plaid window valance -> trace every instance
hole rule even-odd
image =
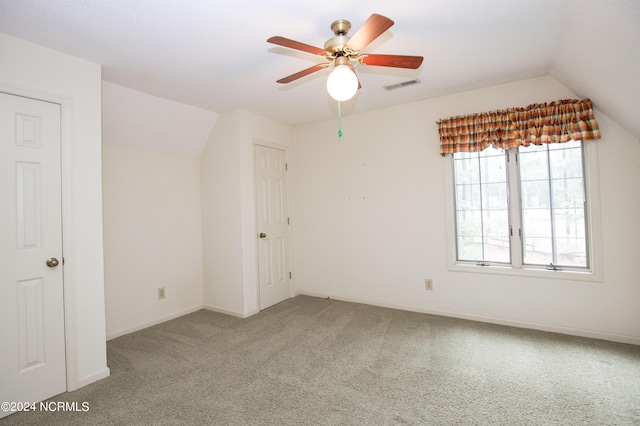
[[[594,118],[592,104],[588,98],[584,100],[561,100],[554,102],[530,105],[524,108],[518,107],[449,118],[438,121],[440,138],[440,152],[443,156],[449,153],[481,151],[491,145],[496,148],[506,149],[534,144],[567,142],[571,140],[582,140],[597,139],[601,137],[597,120]]]

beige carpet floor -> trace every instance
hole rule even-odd
[[[397,425],[640,425],[640,346],[607,342],[305,296],[295,297],[245,320],[203,310],[108,342],[108,361],[112,376],[81,389],[50,400],[89,405],[88,412],[23,412],[0,420],[0,425]]]

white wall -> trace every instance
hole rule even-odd
[[[67,374],[67,389],[72,390],[109,375],[106,360],[105,318],[103,264],[101,162],[101,70],[99,65],[82,60],[21,40],[0,34],[0,55],[2,62],[0,69],[0,85],[4,91],[61,103],[63,118],[62,128],[63,200],[63,212],[65,315],[68,365]]]
[[[294,230],[296,254],[294,271],[302,293],[500,323],[636,343],[640,345],[640,281],[636,264],[640,254],[640,190],[636,183],[640,181],[640,149],[637,139],[596,110],[603,137],[600,141],[588,141],[598,145],[604,267],[604,282],[571,281],[455,272],[448,270],[445,201],[444,158],[439,155],[439,140],[436,120],[450,116],[576,97],[549,76],[375,111],[343,118],[343,138],[336,138],[336,119],[295,128]],[[424,291],[424,278],[434,279],[434,291]]]
[[[200,181],[200,156],[219,114],[199,108],[154,96],[107,82],[102,82],[103,104],[105,268],[107,338],[113,338],[187,313],[203,307],[201,206]],[[157,293],[159,287],[165,287],[166,298],[158,300]]]
[[[103,124],[103,137],[104,143],[128,146],[183,155],[187,155],[199,157],[210,135],[219,114],[211,111],[158,97],[111,83],[103,81],[102,86]]]
[[[202,252],[199,157],[175,154],[140,148],[115,145],[104,143],[103,150],[104,255],[105,259],[105,282],[107,338],[113,338],[202,308]],[[157,289],[165,286],[166,298],[158,299]]]
[[[293,144],[293,132],[291,127],[243,110],[234,110],[221,114],[201,157],[203,222],[204,304],[206,308],[242,317],[256,313],[259,309],[258,303],[255,186],[254,163],[254,144],[259,143],[271,143],[287,148]]]
[[[241,202],[240,161],[240,144],[237,133],[241,126],[239,111],[233,111],[221,115],[201,156],[201,187],[203,246],[203,262],[204,304],[209,308],[240,315],[244,312],[242,292]]]

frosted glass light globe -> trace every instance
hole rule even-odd
[[[331,97],[338,101],[345,101],[351,99],[355,94],[358,88],[358,80],[352,68],[346,65],[337,65],[328,77],[327,84],[327,89]]]

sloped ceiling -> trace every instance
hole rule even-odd
[[[569,0],[568,5],[568,14],[558,46],[549,68],[549,74],[583,99],[589,97],[598,108],[637,137],[640,137],[640,0],[619,0],[611,1],[589,0]]]
[[[129,146],[160,151],[169,152],[190,156],[199,156],[202,152],[214,126],[219,114],[211,111],[147,94],[107,82],[102,82],[102,134],[104,143]]]
[[[217,113],[238,107],[294,126],[335,117],[337,105],[326,93],[327,69],[284,86],[275,81],[324,60],[312,55],[268,44],[267,37],[279,35],[319,47],[332,36],[330,25],[336,19],[350,19],[353,33],[374,12],[393,18],[395,25],[366,48],[366,52],[425,56],[421,69],[410,70],[357,66],[362,88],[353,100],[343,103],[343,114],[360,112],[482,87],[550,74],[578,95],[591,98],[597,107],[640,138],[640,0],[433,0],[372,1],[326,0],[322,2],[238,0],[233,1],[207,0],[0,0],[0,32],[98,63],[103,64],[103,81]],[[412,79],[419,79],[421,83],[387,92],[383,87]]]

